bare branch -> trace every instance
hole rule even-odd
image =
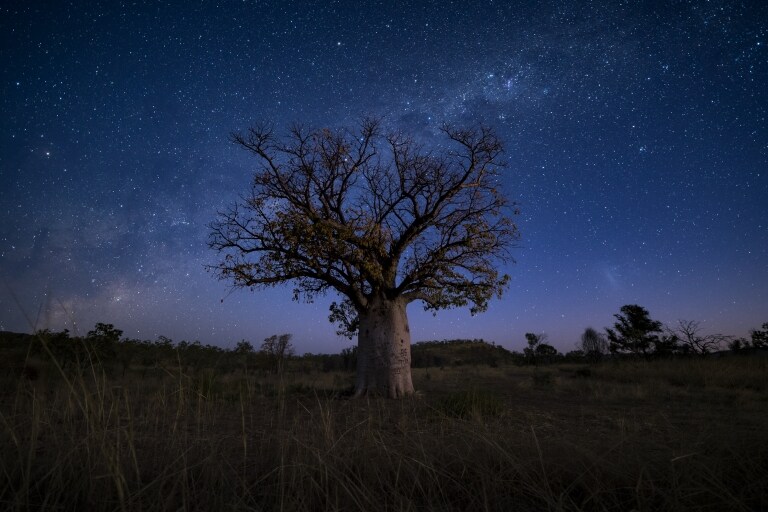
[[[358,311],[365,308],[373,294],[423,301],[429,310],[471,304],[474,312],[484,310],[490,298],[503,292],[509,277],[496,271],[497,264],[506,260],[519,235],[512,219],[515,207],[496,189],[503,166],[501,143],[488,127],[465,129],[443,128],[451,148],[440,153],[429,152],[410,138],[398,133],[384,134],[379,119],[364,119],[356,131],[308,130],[295,125],[284,138],[275,136],[271,126],[256,126],[243,135],[234,133],[231,140],[257,157],[259,163],[250,193],[229,209],[221,212],[210,226],[209,246],[225,255],[220,263],[208,268],[235,286],[257,288],[293,282],[296,296],[310,298],[332,289],[347,297]]]
[[[696,321],[680,319],[675,327],[669,328],[665,328],[668,334],[676,337],[687,351],[698,354],[705,355],[724,347],[733,337],[720,334],[710,334],[706,335],[702,334],[700,324]]]

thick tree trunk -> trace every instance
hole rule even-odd
[[[406,396],[414,392],[411,376],[411,343],[405,301],[400,299],[390,300],[383,298],[374,298],[366,311],[359,312],[360,323],[358,336],[357,367],[355,398],[369,394],[395,398]]]

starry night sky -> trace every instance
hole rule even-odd
[[[417,302],[409,307],[412,339],[483,338],[520,351],[526,332],[545,332],[558,350],[571,350],[586,326],[608,327],[622,305],[638,303],[666,324],[682,318],[701,321],[704,331],[743,336],[768,320],[768,8],[765,1],[582,2],[422,1],[245,1],[232,2],[4,2],[0,8],[0,279],[0,330],[70,329],[83,334],[97,322],[113,323],[131,337],[154,340],[158,335],[226,346],[244,338],[257,344],[271,334],[292,332],[298,352],[336,352],[349,345],[327,321],[329,296],[310,305],[291,302],[290,287],[261,292],[234,291],[203,269],[218,256],[206,246],[209,221],[248,188],[256,160],[229,141],[229,134],[265,120],[282,129],[297,121],[313,127],[353,125],[364,114],[374,114],[430,143],[442,122],[491,124],[504,141],[508,166],[505,188],[523,211],[517,219],[523,238],[508,269],[513,281],[504,299],[492,302],[488,312],[472,318],[467,308],[426,314]]]

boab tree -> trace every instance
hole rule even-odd
[[[406,305],[421,300],[428,311],[470,305],[473,313],[485,310],[489,299],[502,293],[510,276],[500,274],[495,264],[505,261],[519,234],[510,216],[517,212],[497,188],[501,166],[502,145],[492,130],[483,126],[469,129],[442,128],[445,139],[439,150],[431,151],[404,134],[384,131],[378,119],[364,119],[357,130],[307,130],[297,126],[281,138],[268,126],[258,126],[243,134],[233,134],[233,141],[257,157],[259,163],[250,191],[212,223],[209,245],[225,255],[219,264],[209,267],[221,278],[241,287],[256,289],[288,283],[294,284],[294,299],[310,300],[328,291],[338,292],[344,300],[333,304],[331,318],[343,322],[358,333],[356,397],[369,393],[398,397],[413,393],[410,365],[410,339]]]

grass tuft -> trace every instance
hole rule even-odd
[[[501,398],[492,391],[483,389],[474,388],[464,391],[452,393],[439,400],[436,409],[442,414],[449,417],[465,419],[474,419],[479,421],[483,421],[483,419],[500,417],[504,413],[505,405]]]

